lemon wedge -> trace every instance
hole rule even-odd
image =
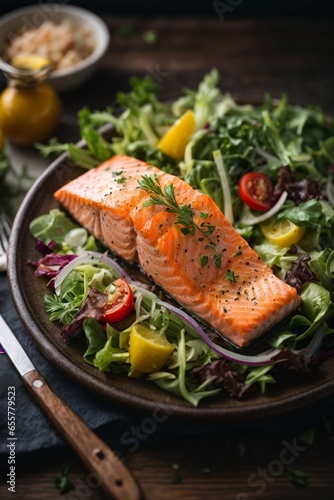
[[[132,371],[144,373],[152,373],[159,370],[164,365],[174,349],[174,345],[168,342],[166,338],[163,337],[153,330],[142,325],[137,324],[132,326],[129,338],[129,352]]]
[[[271,242],[281,247],[289,247],[297,243],[301,240],[304,235],[305,231],[305,227],[301,227],[296,225],[290,221],[286,219],[280,221],[276,223],[272,223],[272,219],[267,222],[260,224],[261,230],[265,237]]]
[[[189,110],[181,116],[171,127],[158,143],[158,148],[167,155],[177,160],[183,158],[186,146],[189,141],[191,136],[195,131],[195,116],[193,110]]]
[[[45,57],[37,55],[17,55],[19,56],[14,56],[11,61],[12,66],[16,68],[21,69],[36,70],[41,68],[46,65],[50,64],[50,61]]]

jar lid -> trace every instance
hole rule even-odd
[[[3,72],[6,78],[9,85],[17,87],[31,87],[36,85],[47,79],[52,68],[52,64],[46,64],[36,69],[32,69],[23,67],[19,68],[13,66],[9,64],[0,58],[0,68]]]

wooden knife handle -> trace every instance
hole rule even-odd
[[[25,383],[55,426],[59,432],[66,440],[75,451],[91,472],[94,473],[96,484],[102,488],[108,495],[117,500],[138,500],[142,498],[140,490],[133,477],[118,457],[51,389],[36,369],[27,373],[23,378]]]

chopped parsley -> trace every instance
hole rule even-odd
[[[121,177],[117,179],[115,179],[115,182],[119,184],[124,184],[126,182],[127,178],[123,176],[124,177]]]
[[[236,280],[235,275],[233,270],[228,269],[228,270],[225,277],[231,282],[236,282]]]
[[[62,466],[61,471],[61,475],[54,478],[54,484],[61,494],[64,494],[68,492],[73,488],[73,484],[72,483],[68,477],[69,471],[69,466],[67,463]]]
[[[286,470],[287,470],[288,475],[290,482],[294,485],[298,487],[303,488],[307,487],[308,483],[307,481],[308,477],[306,473],[300,470],[294,469],[292,467],[288,466]]]
[[[179,464],[176,464],[176,463],[172,465],[173,471],[174,471],[172,477],[172,483],[174,484],[178,484],[182,483],[182,479],[179,472]]]
[[[156,31],[154,30],[147,30],[143,35],[143,39],[145,43],[151,45],[156,43],[158,39],[158,35]]]
[[[201,257],[201,263],[202,267],[205,267],[208,263],[208,256],[206,255],[202,256]]]

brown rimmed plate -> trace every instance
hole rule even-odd
[[[13,224],[10,242],[10,253],[8,261],[8,279],[14,303],[18,314],[26,329],[45,357],[70,378],[109,401],[148,412],[154,411],[158,407],[173,417],[195,421],[238,422],[265,418],[269,416],[283,414],[308,405],[334,393],[334,359],[327,360],[322,364],[321,371],[300,376],[291,372],[289,379],[269,387],[266,395],[261,395],[255,390],[245,394],[243,400],[236,400],[223,393],[214,398],[203,399],[198,408],[194,408],[185,401],[162,390],[153,383],[140,379],[132,379],[122,375],[114,375],[102,372],[84,362],[82,357],[85,347],[80,339],[71,339],[69,346],[63,343],[60,333],[60,326],[56,323],[51,323],[44,308],[43,299],[46,292],[44,279],[34,277],[34,269],[27,265],[27,260],[35,260],[41,256],[35,249],[35,241],[29,231],[29,223],[36,217],[59,205],[53,198],[53,193],[67,182],[82,174],[83,170],[73,165],[65,153],[50,165],[30,189],[19,209]],[[105,129],[105,137],[111,136],[112,130]]]

